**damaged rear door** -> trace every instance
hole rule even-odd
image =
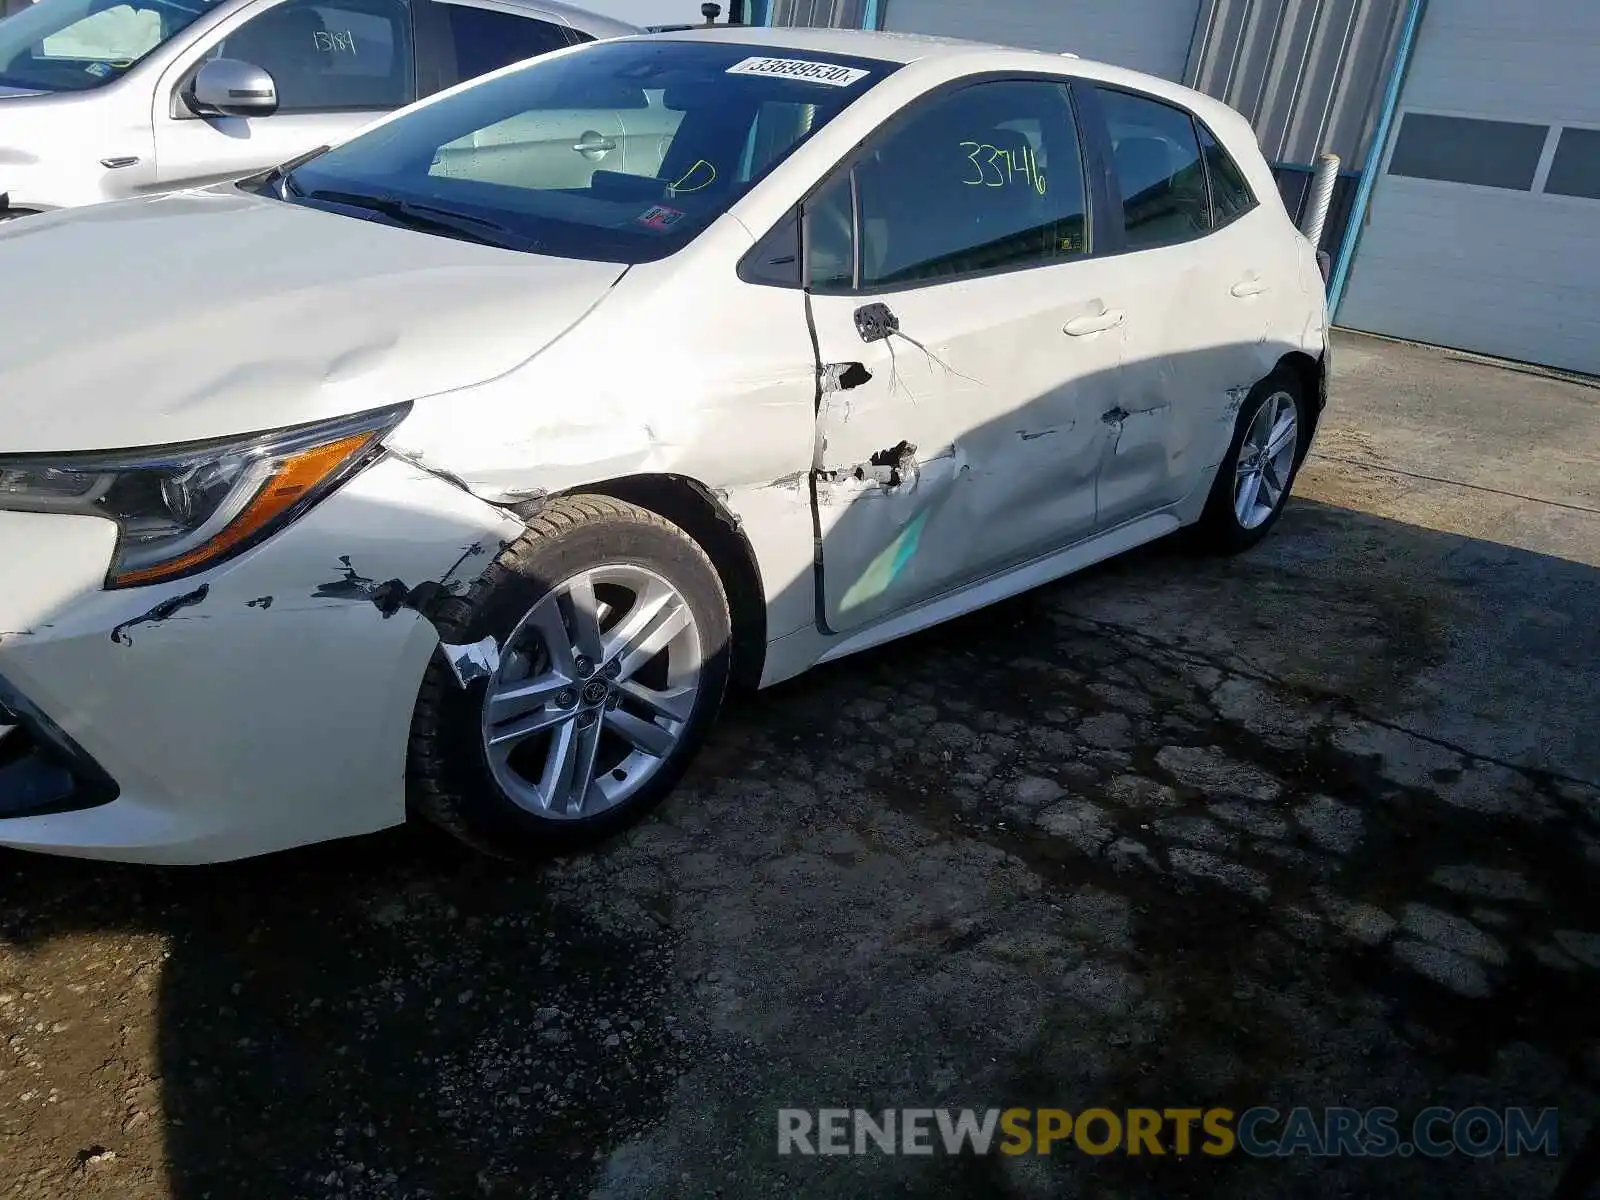
[[[924,98],[866,145],[805,205],[807,291],[822,381],[812,496],[821,568],[820,615],[830,631],[851,630],[1091,535],[1096,524],[1096,475],[1117,409],[1125,317],[1111,264],[1092,259],[1085,175],[1069,89],[1062,79],[1012,79],[972,84]]]

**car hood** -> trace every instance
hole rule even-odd
[[[143,447],[283,427],[467,387],[505,373],[536,354],[597,304],[626,270],[620,265],[526,255],[256,197],[226,186],[21,218],[0,226],[0,453]]]

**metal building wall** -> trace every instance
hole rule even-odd
[[[866,0],[772,0],[765,23],[777,26],[827,26],[849,28],[862,27]]]
[[[1204,0],[1184,82],[1228,103],[1251,120],[1269,162],[1311,165],[1322,151],[1337,153],[1348,169],[1359,169],[1365,160],[1404,23],[1406,0]]]

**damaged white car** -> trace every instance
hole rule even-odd
[[[1327,318],[1316,254],[1288,218],[1247,123],[1230,109],[1169,82],[1068,57],[870,33],[726,28],[593,43],[508,69],[419,103],[331,150],[237,185],[121,202],[0,225],[0,845],[151,863],[217,861],[381,829],[417,812],[489,852],[520,857],[571,848],[619,830],[668,795],[735,682],[760,687],[1041,584],[1181,528],[1224,553],[1251,546],[1278,518],[1325,404]]]

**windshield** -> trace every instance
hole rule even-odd
[[[283,181],[282,195],[296,203],[354,209],[402,223],[424,210],[428,219],[408,222],[439,234],[441,215],[464,218],[499,244],[555,256],[633,263],[663,258],[685,245],[794,149],[897,66],[874,60],[787,51],[781,57],[756,47],[650,38],[605,42],[537,61],[406,114],[294,169]]]
[[[120,76],[146,55],[215,7],[215,0],[40,0],[0,23],[0,85],[44,91],[79,91],[100,86]]]

